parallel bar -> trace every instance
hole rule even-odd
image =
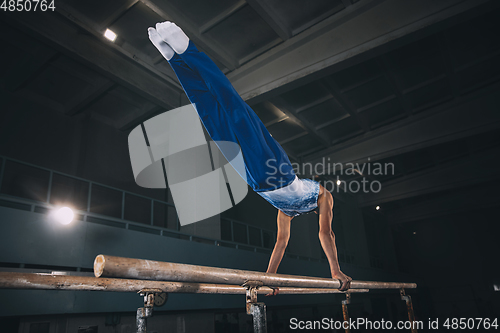
[[[410,333],[417,333],[417,331],[415,321],[413,306],[411,296],[405,294],[405,289],[400,289],[401,299],[405,301],[407,306],[408,318],[411,323]]]
[[[333,288],[338,289],[340,285],[339,281],[328,278],[322,278],[302,276],[265,273],[250,271],[202,266],[155,261],[102,255],[98,255],[94,262],[94,273],[96,277],[116,277],[149,280],[168,281],[213,283],[232,284],[241,285],[249,280],[259,281],[268,286],[291,287],[318,288]],[[416,283],[381,282],[359,281],[352,281],[351,286],[352,289],[399,289],[403,288],[408,289],[416,288]]]
[[[159,289],[164,292],[177,293],[220,294],[246,294],[246,288],[242,286],[176,282],[150,281],[126,279],[100,278],[81,276],[75,276],[44,274],[9,272],[0,272],[0,289],[31,289],[54,290],[95,291],[124,292],[137,292],[144,289]],[[328,294],[343,293],[336,289],[314,288],[297,288],[283,287],[279,289],[279,294]],[[273,291],[271,288],[262,286],[257,291],[258,294],[268,294]],[[367,292],[370,290],[365,289],[349,290],[349,292]]]

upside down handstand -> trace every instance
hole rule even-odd
[[[194,45],[178,26],[171,22],[157,23],[155,28],[148,28],[150,40],[171,65],[189,99],[196,109],[202,122],[213,141],[228,141],[236,143],[241,147],[245,168],[247,182],[252,188],[256,192],[278,209],[277,224],[277,240],[269,262],[267,273],[276,273],[289,240],[291,219],[296,216],[319,208],[319,238],[330,265],[332,278],[340,280],[341,285],[340,290],[347,290],[352,279],[340,270],[335,242],[335,236],[331,228],[334,201],[331,193],[318,183],[308,179],[299,179],[295,174],[292,166],[284,150],[272,137],[253,110],[242,100],[229,81],[213,62],[203,53],[198,51]],[[270,295],[277,295],[277,289]]]

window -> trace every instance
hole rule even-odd
[[[151,200],[147,199],[137,196],[129,194],[125,194],[125,206],[124,219],[135,222],[146,224],[151,224]]]
[[[91,200],[90,211],[94,213],[105,215],[117,218],[121,218],[122,200],[122,193],[116,190],[93,184],[92,187]]]
[[[6,161],[1,190],[2,193],[27,199],[39,201],[46,201],[47,197],[49,181],[49,172],[41,169],[10,161]]]
[[[87,210],[89,183],[84,181],[72,178],[62,175],[54,173],[52,180],[50,203],[57,205],[70,206],[79,210]]]

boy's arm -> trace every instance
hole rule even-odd
[[[280,263],[283,257],[285,250],[287,246],[290,235],[290,223],[293,217],[288,216],[281,211],[278,211],[277,221],[278,229],[277,238],[276,243],[271,256],[268,268],[266,273],[276,273]],[[273,296],[279,294],[279,288],[275,287],[277,288],[272,288],[273,292],[266,295],[267,296]]]
[[[292,217],[288,216],[282,212],[278,210],[277,223],[278,227],[277,238],[276,243],[271,256],[268,268],[266,273],[276,273],[279,265],[283,257],[285,250],[287,246],[290,235],[290,222]]]

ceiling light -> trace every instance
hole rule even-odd
[[[114,32],[109,29],[106,29],[106,30],[104,34],[105,37],[111,41],[115,41],[115,40],[117,36]]]
[[[72,210],[70,208],[66,207],[62,207],[54,212],[53,216],[58,222],[65,225],[70,223],[72,222],[74,218],[74,214]]]
[[[376,210],[380,210],[380,206],[376,206],[375,208]]]

